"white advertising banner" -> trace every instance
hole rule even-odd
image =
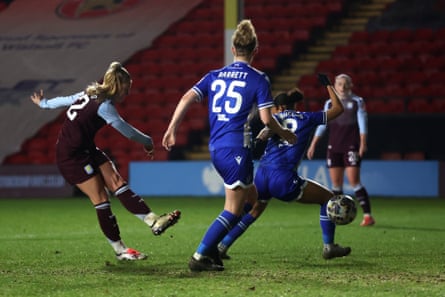
[[[23,140],[31,136],[45,123],[56,117],[61,111],[41,110],[34,105],[29,98],[32,92],[43,89],[47,97],[71,94],[81,90],[90,83],[101,79],[111,61],[119,61],[123,63],[137,51],[150,46],[153,40],[167,29],[169,25],[180,19],[201,1],[197,0],[171,0],[167,2],[156,0],[47,0],[43,1],[29,0],[14,0],[8,8],[0,12],[0,128],[2,132],[0,144],[0,162],[6,156],[19,150]]]

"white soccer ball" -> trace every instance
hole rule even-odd
[[[351,223],[355,218],[357,214],[357,207],[355,202],[353,198],[347,195],[336,195],[328,201],[326,208],[328,217],[331,221],[337,225],[345,225]]]

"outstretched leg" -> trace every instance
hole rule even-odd
[[[100,228],[115,252],[116,256],[118,260],[142,260],[147,258],[147,256],[131,248],[127,248],[121,238],[118,224],[116,218],[112,212],[111,207],[102,177],[99,175],[95,175],[86,181],[76,185],[78,188],[89,197],[96,210],[98,220]]]
[[[326,211],[326,202],[320,206],[320,224],[322,232],[322,238],[324,246],[322,254],[323,258],[327,260],[338,257],[343,257],[349,255],[351,251],[351,247],[343,247],[339,245],[334,243],[336,226],[328,217]]]
[[[351,247],[342,247],[335,243],[335,235],[336,225],[328,218],[327,213],[326,206],[329,199],[333,197],[334,193],[327,188],[320,184],[316,182],[311,180],[307,180],[307,183],[303,191],[302,197],[297,201],[302,203],[313,204],[320,204],[320,213],[319,213],[321,232],[322,230],[323,251],[322,256],[326,259],[331,259],[337,257],[341,257],[349,255],[351,251]]]
[[[175,210],[167,214],[159,215],[153,212],[140,196],[134,193],[127,185],[123,185],[114,193],[115,195],[126,209],[137,217],[142,220],[151,228],[154,235],[160,235],[167,229],[171,226],[177,223],[179,219],[181,214],[179,210]]]
[[[99,167],[104,177],[105,184],[108,189],[112,191],[126,209],[138,218],[143,221],[151,228],[154,235],[159,235],[161,234],[172,225],[176,224],[180,217],[180,211],[175,210],[167,214],[159,215],[153,212],[142,198],[131,190],[124,179],[120,176],[112,162],[106,162]]]

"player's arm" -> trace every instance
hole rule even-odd
[[[314,135],[310,144],[307,150],[307,157],[310,161],[312,159],[315,152],[315,149],[320,140],[325,132],[327,128],[326,124],[322,124],[324,125],[318,125],[315,131]],[[327,100],[325,104],[324,109],[326,111],[326,113],[329,108],[330,100]]]
[[[44,99],[44,95],[43,90],[40,90],[40,92],[34,92],[30,97],[33,103],[44,109],[55,109],[57,108],[69,106],[77,100],[80,96],[84,94],[84,92],[79,92],[75,94],[68,96],[61,96],[49,99],[45,98]]]
[[[263,108],[259,109],[260,118],[266,127],[271,130],[271,133],[275,133],[276,134],[291,144],[295,144],[297,140],[297,136],[291,131],[288,129],[283,128],[278,122],[272,115],[270,106],[269,108]]]
[[[359,128],[360,136],[360,143],[359,154],[362,158],[364,154],[367,150],[367,114],[364,101],[360,99],[357,114],[357,119]]]
[[[328,75],[322,74],[318,74],[318,78],[321,84],[325,86],[329,94],[329,98],[331,99],[331,106],[326,112],[326,118],[327,122],[332,120],[339,116],[344,110],[343,106],[339,99],[331,82],[327,76]]]
[[[192,88],[184,94],[178,103],[168,127],[164,135],[162,140],[162,144],[165,149],[170,150],[173,145],[174,147],[176,140],[176,133],[180,123],[181,123],[190,105],[193,103],[200,101],[200,97],[196,91]]]
[[[115,107],[111,103],[110,101],[106,101],[100,105],[98,111],[98,115],[100,116],[109,124],[120,133],[127,138],[131,140],[142,144],[149,157],[153,159],[154,153],[154,147],[152,139],[150,136],[142,132],[124,120],[118,113]]]

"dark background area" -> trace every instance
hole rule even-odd
[[[445,160],[445,139],[444,135],[445,121],[445,116],[441,114],[430,114],[426,115],[408,114],[394,114],[392,115],[368,115],[368,150],[365,156],[366,159],[381,159],[384,154],[390,152],[395,152],[400,153],[401,157],[408,153],[421,152],[425,154],[425,159],[434,160]],[[314,158],[325,158],[326,154],[327,138],[327,134],[325,134],[317,147]]]

